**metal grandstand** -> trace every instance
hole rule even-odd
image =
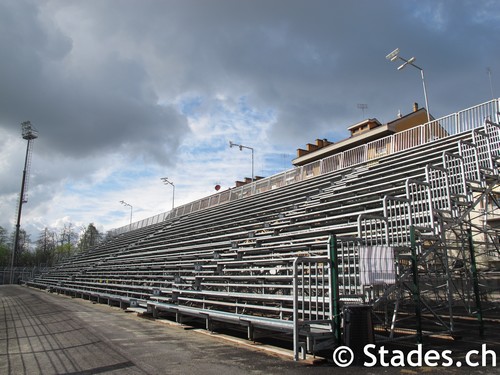
[[[64,260],[41,274],[26,280],[27,285],[125,307],[138,306],[154,316],[171,315],[180,323],[195,319],[204,321],[208,330],[220,324],[237,326],[247,330],[249,340],[259,335],[281,333],[293,340],[296,358],[332,348],[342,341],[342,311],[347,305],[371,306],[376,340],[421,339],[427,334],[456,334],[455,320],[458,315],[475,316],[481,334],[483,315],[499,312],[498,232],[491,224],[498,207],[498,161],[500,150],[499,99],[488,102],[294,169],[178,207],[171,211],[114,231],[106,242],[93,249]]]

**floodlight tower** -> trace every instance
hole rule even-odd
[[[428,119],[428,122],[431,122],[430,113],[427,96],[426,84],[425,83],[424,70],[420,67],[414,64],[414,61],[417,59],[414,57],[409,58],[411,59],[406,59],[400,56],[399,53],[401,51],[397,48],[387,55],[386,59],[393,62],[399,59],[405,62],[396,69],[401,70],[405,68],[406,66],[410,65],[419,70],[421,74],[421,76],[423,87],[424,97],[426,108],[427,115]]]
[[[255,180],[254,175],[254,149],[251,147],[245,146],[240,144],[236,144],[231,141],[229,141],[229,144],[230,148],[234,147],[238,147],[242,152],[243,148],[245,148],[251,150],[252,164],[252,182]]]
[[[119,203],[123,204],[122,205],[130,207],[130,226],[132,223],[133,207],[132,205],[128,203],[123,200],[122,199]]]
[[[173,189],[172,200],[172,210],[174,209],[174,205],[175,191],[175,186],[173,182],[171,181],[169,181],[168,177],[162,177],[161,179],[165,185],[171,185]]]
[[[25,158],[25,161],[22,179],[21,189],[17,214],[16,229],[14,243],[14,247],[11,258],[10,283],[14,284],[14,269],[15,259],[19,250],[20,223],[23,203],[27,203],[28,195],[27,195],[31,163],[32,150],[33,140],[38,137],[38,131],[34,129],[29,121],[24,121],[21,125],[23,139],[28,140]]]

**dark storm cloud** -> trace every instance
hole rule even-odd
[[[0,48],[4,53],[0,63],[0,79],[2,83],[0,94],[0,117],[2,125],[16,129],[22,120],[31,119],[43,136],[39,141],[39,151],[72,157],[119,152],[133,156],[142,155],[157,160],[167,160],[169,154],[177,148],[180,138],[187,130],[185,119],[181,118],[173,108],[159,105],[148,74],[140,63],[120,56],[116,50],[101,54],[98,47],[94,54],[92,50],[78,51],[79,46],[50,20],[45,19],[38,6],[44,3],[9,1],[0,4]],[[87,62],[81,63],[75,60],[83,53],[87,53]],[[97,36],[93,41],[97,47],[100,42]]]
[[[403,56],[417,56],[417,62],[426,70],[431,108],[439,116],[487,99],[485,67],[495,64],[500,56],[495,46],[499,41],[498,4],[488,1],[469,2],[425,1],[355,1],[343,2],[321,1],[232,1],[226,0],[160,2],[121,2],[124,6],[117,11],[113,1],[86,4],[86,11],[99,27],[94,31],[102,35],[119,34],[133,46],[143,48],[143,60],[154,77],[157,90],[167,97],[175,97],[183,92],[196,92],[209,97],[219,93],[230,96],[248,95],[251,103],[262,108],[273,108],[278,117],[271,131],[274,138],[294,143],[337,129],[342,129],[360,119],[357,103],[368,103],[368,115],[381,117],[382,122],[392,120],[400,108],[404,112],[410,111],[414,100],[424,105],[419,73],[411,68],[398,72],[395,65],[385,61],[385,54],[400,46]],[[111,23],[108,16],[115,11]]]
[[[5,53],[0,72],[3,83],[0,106],[3,123],[16,123],[25,118],[35,118],[46,134],[43,146],[60,153],[74,155],[112,150],[148,154],[154,158],[166,158],[165,151],[173,151],[186,133],[186,123],[172,107],[158,105],[158,95],[172,100],[186,92],[196,92],[210,97],[220,93],[231,96],[248,95],[255,105],[276,110],[277,119],[271,133],[290,142],[303,138],[306,125],[311,134],[325,132],[332,128],[344,128],[360,115],[356,105],[361,102],[369,104],[368,114],[380,116],[387,122],[399,110],[408,111],[413,101],[423,102],[418,72],[398,71],[383,58],[397,46],[409,57],[414,55],[427,72],[430,101],[439,115],[488,98],[478,94],[479,86],[486,86],[485,68],[498,62],[498,23],[491,19],[499,6],[487,1],[466,2],[417,1],[354,1],[350,2],[312,1],[187,1],[159,2],[113,1],[61,2],[2,2],[1,46]],[[51,9],[72,15],[77,29],[79,21],[86,26],[76,38],[86,35],[87,45],[67,34],[56,25],[56,21],[38,10],[44,3]],[[87,56],[81,65],[75,60],[83,55]],[[462,91],[459,98],[448,94]]]
[[[41,133],[34,147],[36,152],[32,189],[42,200],[58,202],[58,194],[65,195],[67,178],[74,184],[112,179],[114,171],[129,166],[136,169],[175,167],[178,155],[183,155],[179,146],[190,136],[188,124],[189,108],[196,108],[196,116],[212,123],[205,127],[224,134],[223,125],[235,120],[229,115],[241,97],[254,112],[272,114],[272,123],[262,128],[271,144],[258,150],[264,156],[284,150],[289,153],[318,137],[337,140],[346,136],[346,127],[363,119],[357,103],[368,104],[365,117],[376,117],[383,122],[393,120],[398,111],[410,112],[414,101],[424,105],[420,73],[412,67],[397,72],[397,64],[385,60],[386,54],[399,46],[403,57],[417,57],[416,64],[425,69],[430,108],[434,116],[441,116],[489,100],[491,93],[486,68],[491,67],[493,91],[499,96],[500,52],[500,5],[499,1],[393,0],[356,0],[350,1],[312,0],[85,0],[0,0],[0,135],[7,134],[10,140],[19,138],[19,122],[30,119]],[[13,202],[17,184],[11,180],[13,171],[22,171],[23,150],[10,150],[3,138],[0,151],[0,180],[9,182],[1,185],[0,202]],[[201,150],[190,150],[201,165],[204,159]],[[245,127],[237,123],[238,134],[243,140]],[[228,113],[218,110],[217,105],[227,105]],[[260,126],[254,123],[242,121],[245,126]],[[188,109],[182,115],[178,105]],[[248,134],[261,133],[250,128]],[[189,98],[202,104],[192,105]]]

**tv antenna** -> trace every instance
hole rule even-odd
[[[494,97],[492,81],[492,72],[490,67],[487,67],[486,69],[489,79],[490,88],[491,94],[492,99],[496,99]]]
[[[357,108],[362,110],[363,116],[363,120],[365,117],[365,111],[368,107],[368,105],[367,104],[359,103],[361,104],[357,104]]]

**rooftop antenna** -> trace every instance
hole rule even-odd
[[[495,99],[494,96],[492,82],[492,72],[490,67],[487,67],[486,69],[489,79],[490,88],[491,94],[492,99]]]
[[[27,193],[28,189],[29,179],[31,164],[32,148],[33,142],[38,136],[38,132],[34,129],[29,121],[21,122],[22,135],[23,139],[28,140],[27,145],[24,168],[23,172],[20,196],[19,197],[19,202],[17,214],[16,230],[15,234],[14,247],[11,258],[10,283],[14,284],[14,269],[15,259],[19,250],[19,241],[20,227],[22,208],[22,204],[27,203],[28,197]]]
[[[362,110],[363,115],[363,119],[365,119],[365,111],[368,107],[368,105],[367,104],[359,103],[361,104],[357,104],[357,108]]]

